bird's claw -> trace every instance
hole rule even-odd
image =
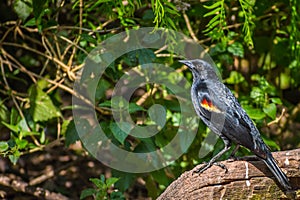
[[[213,165],[215,165],[225,170],[225,173],[229,172],[228,171],[227,167],[225,165],[221,163],[216,162],[214,163],[204,163],[204,166],[203,166],[198,169],[193,171],[193,175],[195,173],[200,174],[202,173]]]
[[[230,162],[236,161],[240,160],[240,157],[239,157],[232,155],[228,158],[229,163]]]

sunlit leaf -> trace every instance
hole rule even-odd
[[[279,98],[271,98],[271,101],[276,104],[281,105],[282,103],[281,99]]]
[[[110,187],[114,184],[119,180],[119,178],[113,177],[109,178],[106,180],[106,186],[109,187]]]
[[[243,107],[248,115],[249,115],[250,118],[256,120],[260,120],[266,117],[266,115],[262,110],[254,108],[250,106],[243,106]]]
[[[265,113],[270,117],[273,119],[277,118],[276,117],[277,108],[275,104],[274,103],[270,103],[272,104],[269,104],[263,108],[264,113]]]
[[[242,57],[240,58],[244,57],[244,49],[242,44],[238,42],[235,42],[228,47],[228,51],[234,55],[235,56]]]
[[[32,1],[30,0],[17,0],[13,1],[13,3],[14,9],[18,16],[20,18],[24,21],[25,21],[27,17],[31,14],[32,10],[31,4],[32,6]]]
[[[211,9],[210,10],[215,8],[221,6],[222,2],[223,1],[218,1],[213,4],[208,6],[209,5],[205,5],[203,6],[207,9]]]
[[[230,84],[237,84],[243,82],[245,80],[242,74],[236,71],[231,71],[230,75],[226,80],[227,83]]]
[[[9,147],[8,143],[4,141],[0,141],[0,152],[2,152],[6,151]]]
[[[58,109],[56,108],[51,99],[46,93],[39,88],[35,86],[33,86],[29,89],[30,109],[33,119],[35,122],[40,121],[47,121],[53,118],[60,117],[61,115]]]

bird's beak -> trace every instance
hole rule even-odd
[[[188,60],[181,60],[177,61],[185,65],[190,69],[194,68],[193,67],[193,64]]]

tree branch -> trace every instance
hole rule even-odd
[[[265,164],[254,156],[244,157],[237,161],[222,161],[221,163],[227,167],[228,171],[226,174],[225,170],[217,166],[213,166],[205,171],[201,175],[193,174],[194,170],[198,169],[201,165],[197,166],[192,170],[184,173],[167,188],[160,196],[157,200],[170,199],[250,199],[294,199],[292,198],[300,199],[300,172],[299,168],[300,164],[300,149],[293,150],[273,153],[274,158],[278,161],[279,167],[286,173],[290,180],[292,187],[296,191],[285,193],[281,190],[274,177]]]
[[[16,175],[11,174],[3,175],[4,174],[0,175],[0,185],[7,186],[5,187],[9,187],[18,192],[21,192],[32,195],[35,197],[48,200],[69,200],[69,198],[61,194],[52,192],[46,189],[38,187],[31,186],[27,183],[21,180],[19,179],[21,178],[14,176]]]

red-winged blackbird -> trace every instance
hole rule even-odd
[[[237,146],[242,145],[250,150],[262,160],[263,160],[275,177],[285,190],[291,190],[292,188],[287,177],[278,166],[269,149],[262,139],[258,130],[232,93],[219,79],[214,68],[208,63],[199,59],[194,60],[183,60],[179,61],[187,66],[192,71],[193,77],[193,83],[191,89],[191,97],[196,112],[205,124],[222,139],[225,145],[224,149],[222,150],[216,155],[203,167],[195,171],[197,173],[201,173],[214,164],[219,157],[230,149],[231,145],[231,142],[235,142]],[[236,149],[233,152],[234,155]]]

